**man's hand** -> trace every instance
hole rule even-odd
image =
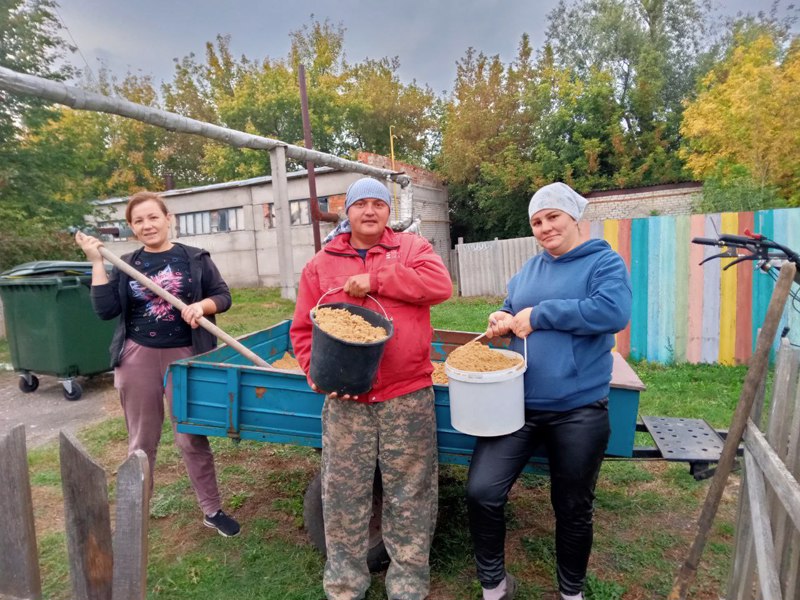
[[[327,395],[334,399],[339,397],[336,392],[332,392],[328,393],[321,390],[316,386],[313,382],[311,385],[312,390],[318,393],[322,393]],[[359,396],[346,394],[340,397],[345,400],[357,400]]]
[[[371,291],[370,286],[370,273],[365,273],[363,274],[355,275],[348,278],[343,287],[344,292],[351,296],[361,298],[366,296]]]

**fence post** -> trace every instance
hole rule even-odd
[[[5,520],[0,530],[0,597],[6,596],[36,600],[42,597],[32,500],[28,470],[24,425],[17,425],[6,436],[0,436],[0,510]]]
[[[65,509],[65,525],[71,577],[73,585],[74,600],[111,600],[113,560],[107,486],[105,471],[85,451],[74,437],[62,431],[60,435],[60,454],[62,485]]]
[[[136,450],[120,467],[117,474],[117,494],[115,530],[113,540],[113,587],[112,600],[144,600],[146,596],[148,512],[150,492],[149,485],[149,465],[146,454],[141,450]]]

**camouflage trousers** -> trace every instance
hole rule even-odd
[[[438,461],[433,390],[429,387],[381,403],[369,404],[327,397],[322,414],[323,445],[322,460],[322,492],[327,554],[323,583],[328,600],[362,600],[370,584],[370,576],[367,564],[368,542],[368,526],[372,512],[373,483],[376,462],[380,465],[383,487],[382,531],[385,545],[391,560],[385,580],[389,600],[423,600],[428,594],[430,577],[429,552],[435,526],[438,503]]]

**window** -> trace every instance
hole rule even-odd
[[[310,199],[304,199],[302,200],[293,200],[289,202],[290,216],[290,222],[291,226],[299,226],[311,224]],[[263,205],[264,219],[264,224],[265,228],[272,228],[276,227],[275,218],[274,203],[268,203]],[[323,197],[318,199],[318,204],[321,212],[326,212],[328,208],[328,197]]]
[[[243,207],[232,208],[186,213],[177,215],[177,237],[244,230],[244,214]]]

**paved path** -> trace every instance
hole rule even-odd
[[[31,393],[23,393],[18,386],[18,375],[8,371],[0,371],[0,436],[19,424],[24,424],[26,428],[26,441],[29,448],[35,447],[57,440],[60,429],[75,434],[87,425],[121,414],[117,392],[113,386],[113,376],[110,372],[90,378],[77,378],[83,389],[82,398],[76,401],[67,401],[63,395],[63,387],[57,378],[44,375],[39,377],[40,383],[39,388]]]

